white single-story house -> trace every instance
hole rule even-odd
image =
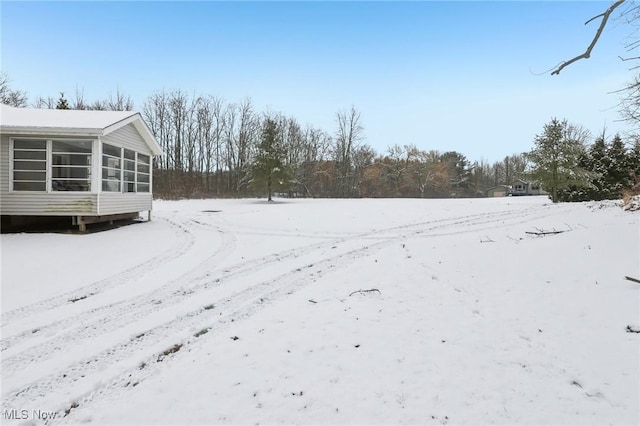
[[[508,195],[512,196],[529,195],[549,195],[541,187],[539,183],[535,182],[530,182],[520,179],[516,179],[512,184],[510,189]]]
[[[18,108],[1,105],[0,114],[0,213],[3,217],[46,216],[67,216],[84,231],[85,224],[139,216],[139,212],[148,211],[151,218],[152,200],[152,157],[162,154],[161,148],[138,112],[68,110]]]

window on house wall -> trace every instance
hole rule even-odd
[[[137,192],[150,192],[150,157],[146,155],[141,154],[137,153],[137,168],[136,172],[137,188]]]
[[[12,180],[12,191],[91,191],[92,163],[93,141],[13,139]],[[107,144],[102,144],[102,192],[150,192],[151,157],[134,151]],[[47,179],[48,175],[52,184],[48,188]]]
[[[47,144],[46,140],[16,140],[13,141],[13,190],[20,191],[46,191],[47,151]]]
[[[135,182],[136,174],[136,152],[132,150],[124,149],[124,156],[123,163],[124,167],[123,176],[124,192],[136,192],[136,180]]]
[[[91,191],[91,173],[92,141],[52,141],[51,158],[51,180],[52,184],[51,189],[54,191]]]
[[[121,192],[122,155],[121,153],[122,149],[118,147],[112,146],[107,144],[103,144],[102,153],[102,191],[109,192]]]

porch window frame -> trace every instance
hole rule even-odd
[[[98,140],[94,138],[82,138],[56,137],[56,138],[25,135],[26,136],[9,137],[9,192],[13,193],[30,194],[88,194],[95,193],[94,170],[96,158],[96,148]],[[89,191],[58,191],[53,189],[53,141],[64,142],[89,142],[91,145],[91,152],[83,155],[88,155],[91,159],[91,164],[88,168],[90,172],[88,179],[86,181],[89,185]],[[15,141],[45,141],[45,190],[31,190],[15,189],[15,185],[16,179],[14,179],[15,163]]]
[[[41,194],[49,192],[50,172],[49,167],[50,161],[49,140],[46,138],[28,137],[22,137],[10,138],[9,155],[9,192],[28,193],[26,194],[35,193],[39,193]],[[32,190],[14,189],[15,177],[14,179],[15,163],[15,140],[20,141],[32,141],[45,142],[45,190]],[[43,160],[35,160],[40,162]],[[38,183],[42,181],[34,181]],[[26,160],[29,161],[36,161],[32,160]],[[21,180],[18,180],[19,183]]]

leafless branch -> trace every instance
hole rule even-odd
[[[373,292],[381,293],[379,289],[374,288],[372,289],[362,290],[358,290],[353,292],[348,295],[351,296],[358,293],[363,294]]]
[[[592,41],[584,53],[564,62],[556,69],[550,75],[557,75],[566,67],[577,61],[582,59],[586,59],[590,58],[591,53],[593,49],[597,43],[603,31],[612,12],[627,0],[618,0],[610,6],[605,12],[590,19],[585,23],[585,25],[598,18],[602,18],[600,25]]]
[[[636,60],[640,59],[640,56],[626,58],[619,56],[618,56],[621,61],[625,61]]]
[[[535,235],[539,236],[552,235],[559,234],[564,232],[566,232],[562,230],[560,231],[542,231],[536,232],[530,231],[524,232],[527,234]]]

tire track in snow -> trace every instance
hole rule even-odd
[[[60,320],[42,328],[35,337],[38,344],[15,355],[7,357],[3,360],[3,373],[4,377],[33,363],[48,359],[75,343],[83,343],[90,339],[128,325],[144,317],[198,295],[198,290],[203,291],[209,289],[211,284],[202,284],[211,281],[211,272],[200,272],[201,267],[189,272],[150,292],[128,299],[86,311],[78,315]],[[308,254],[314,250],[325,248],[357,237],[351,236],[328,242],[322,242],[269,255],[257,260],[249,260],[224,269],[221,275],[212,280],[217,283],[258,270],[274,262],[297,258]],[[502,212],[454,217],[393,227],[377,231],[361,233],[358,237],[362,239],[369,237],[380,239],[382,234],[429,225],[438,227],[447,226],[458,226],[476,218],[495,218],[491,221],[515,215],[514,211]],[[206,270],[209,259],[218,259],[220,249],[199,265]],[[32,332],[28,331],[19,336],[24,340],[32,336]],[[55,335],[52,339],[43,342],[41,337]],[[184,282],[190,282],[191,286],[185,287]],[[230,247],[223,243],[224,250]]]
[[[31,315],[39,315],[43,312],[55,309],[63,305],[69,304],[71,300],[80,300],[87,297],[96,295],[107,289],[112,289],[129,283],[171,260],[184,255],[194,244],[195,238],[191,232],[182,225],[166,218],[158,218],[167,222],[173,230],[176,237],[173,244],[162,253],[142,263],[121,272],[88,285],[63,294],[3,313],[1,317],[1,326],[6,326],[9,322],[27,317]],[[2,339],[2,352],[6,349],[7,342]]]
[[[300,272],[300,268],[285,274],[276,279],[259,284],[266,290],[272,290],[265,293],[258,291],[253,300],[223,317],[213,315],[214,324],[204,328],[208,331],[204,334],[208,336],[214,333],[221,333],[230,327],[234,321],[250,317],[273,301],[291,294],[309,284],[309,278],[314,282],[325,275],[388,246],[400,240],[417,236],[430,237],[459,234],[465,232],[457,231],[449,233],[427,234],[423,231],[414,231],[410,235],[405,234],[367,246],[352,250],[345,254],[326,259],[310,267],[316,268],[322,264],[329,263],[327,268],[310,273],[306,271],[307,279],[303,276],[289,282],[289,286],[277,285],[281,281]],[[128,386],[134,387],[160,370],[158,354],[154,354],[143,361],[145,367],[128,370],[113,378],[107,384],[96,390],[90,391],[76,399],[77,406],[83,409],[93,401],[120,392]],[[191,349],[202,341],[197,334],[190,334],[187,338],[182,340],[181,348]],[[187,351],[182,351],[168,359],[162,358],[162,362],[170,362],[182,356]],[[475,229],[468,229],[467,232],[474,232],[479,230],[492,229],[503,225],[499,225]],[[74,415],[67,419],[58,418],[62,423],[73,422]],[[546,215],[538,215],[527,219],[546,217]],[[527,220],[519,220],[515,223],[525,223]],[[218,307],[230,308],[227,304]],[[493,223],[496,221],[490,221],[485,223]],[[232,302],[230,298],[225,302]],[[254,290],[254,287],[246,290]],[[273,289],[275,283],[277,288]]]
[[[3,361],[3,375],[9,374],[31,363],[51,357],[74,342],[83,342],[90,338],[112,331],[153,313],[197,295],[196,289],[203,290],[202,283],[209,280],[212,272],[207,264],[212,260],[217,260],[221,252],[229,249],[231,245],[223,243],[220,248],[194,269],[151,291],[134,297],[88,310],[76,315],[49,324],[39,328],[36,335],[30,330],[3,340],[2,351],[26,340],[35,340],[36,344],[35,348],[25,350],[19,354],[7,357]],[[385,234],[427,225],[442,225],[453,221],[452,225],[461,225],[460,219],[512,216],[513,211],[492,213],[440,219],[392,227],[358,234],[312,244],[268,255],[256,260],[248,260],[223,269],[222,273],[214,279],[221,281],[243,274],[258,270],[272,263],[299,257],[308,254],[312,251],[329,247],[348,240],[371,237],[380,238]],[[214,227],[189,218],[186,223],[209,229]],[[53,335],[52,339],[46,341],[46,346],[42,344],[42,340]],[[191,285],[185,286],[185,281]]]
[[[230,319],[249,317],[268,300],[279,299],[307,285],[329,272],[345,266],[373,252],[381,249],[403,239],[418,236],[428,236],[435,231],[442,231],[446,228],[466,225],[466,232],[473,232],[484,229],[504,226],[500,222],[515,218],[522,224],[533,212],[529,210],[524,214],[519,211],[513,211],[506,215],[476,215],[449,219],[446,223],[438,223],[426,229],[406,229],[415,225],[396,227],[407,230],[376,243],[355,249],[345,253],[325,258],[314,264],[312,268],[296,268],[271,280],[264,281],[237,292],[221,301],[215,301],[216,308],[209,310],[200,308],[150,329],[136,337],[62,369],[59,373],[47,376],[16,392],[3,398],[5,406],[17,406],[21,403],[36,400],[54,389],[69,388],[75,383],[82,381],[91,374],[128,359],[151,344],[155,344],[165,339],[175,338],[176,334],[197,326],[205,322],[214,322],[213,328],[222,326],[221,319]],[[137,370],[129,368],[117,375],[115,380],[121,380]],[[86,399],[94,391],[86,391],[77,396]],[[222,316],[220,311],[231,312]],[[155,354],[148,359],[152,361]]]
[[[2,351],[6,350],[29,339],[36,341],[36,347],[41,354],[37,356],[31,355],[32,359],[45,359],[41,353],[46,352],[52,355],[74,341],[82,341],[89,337],[87,330],[96,330],[118,316],[121,323],[145,316],[129,309],[139,309],[142,313],[146,304],[153,304],[157,303],[158,296],[180,291],[179,287],[170,290],[169,285],[179,283],[190,275],[195,274],[210,263],[214,259],[219,259],[221,253],[235,246],[235,237],[219,229],[211,229],[221,233],[223,238],[219,248],[188,273],[182,275],[162,286],[138,296],[87,310],[75,315],[48,324],[38,328],[36,333],[30,330],[2,340]],[[163,265],[188,253],[194,243],[193,233],[182,225],[178,225],[180,229],[192,236],[189,241],[188,248],[179,254],[167,259],[161,259]],[[3,357],[3,373],[12,371],[16,360],[14,356]],[[53,339],[47,341],[47,348],[41,345],[41,340],[53,335]],[[63,341],[62,346],[58,345],[48,346],[51,341]],[[154,267],[161,266],[154,261],[152,267],[144,272],[150,272]],[[62,336],[55,337],[56,334],[67,332]],[[133,300],[138,301],[136,305],[132,306]],[[136,278],[140,278],[145,274],[141,274]]]

